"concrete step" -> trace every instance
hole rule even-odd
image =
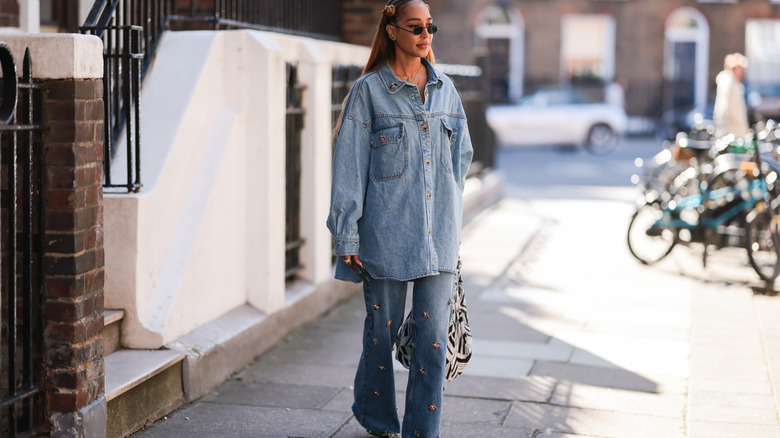
[[[106,356],[121,348],[121,322],[124,317],[124,311],[122,310],[108,309],[104,311],[104,356]]]
[[[107,401],[108,418],[106,436],[110,438],[127,436],[141,428],[147,423],[155,420],[174,410],[183,404],[184,398],[182,379],[182,364],[186,354],[182,352],[167,350],[138,350],[120,349],[104,357],[106,380],[105,392]]]

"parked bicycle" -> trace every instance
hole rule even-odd
[[[669,182],[665,180],[643,181],[643,196],[629,223],[627,242],[631,254],[645,265],[655,263],[666,257],[678,243],[699,243],[703,245],[702,261],[705,268],[709,250],[730,247],[745,247],[750,263],[763,281],[773,282],[780,273],[780,239],[777,232],[778,210],[777,176],[780,171],[780,166],[771,154],[778,142],[777,129],[773,123],[755,135],[755,140],[747,143],[728,137],[709,142],[682,142],[691,163]],[[664,170],[673,167],[679,160],[669,160],[664,165]],[[651,174],[662,175],[657,171]]]

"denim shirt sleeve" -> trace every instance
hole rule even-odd
[[[466,120],[464,116],[461,123],[462,123],[460,131],[462,135],[457,136],[452,149],[453,153],[453,169],[458,169],[459,172],[456,176],[458,184],[462,192],[464,189],[467,173],[473,158],[473,148]]]
[[[452,146],[452,156],[453,170],[459,172],[455,176],[461,192],[464,190],[465,182],[468,170],[472,161],[473,155],[473,148],[464,109],[460,99],[457,99],[457,113],[459,116],[457,129],[460,134],[456,136],[455,142]]]
[[[336,255],[358,255],[360,245],[358,230],[358,222],[363,214],[364,201],[369,174],[370,144],[370,133],[355,115],[353,97],[347,103],[336,141],[333,162],[331,193],[331,204],[327,222],[327,226],[333,236]]]

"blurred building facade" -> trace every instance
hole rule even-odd
[[[445,63],[470,64],[481,56],[487,57],[488,73],[491,77],[493,102],[511,101],[543,85],[560,84],[596,85],[616,81],[625,88],[625,105],[629,115],[656,118],[667,109],[706,105],[714,96],[714,77],[721,70],[724,56],[732,52],[746,53],[752,62],[746,80],[760,87],[780,83],[780,1],[771,0],[429,0],[435,21],[440,27],[434,46],[438,60]],[[361,35],[350,42],[365,44],[371,42]],[[382,5],[383,0],[361,2]]]

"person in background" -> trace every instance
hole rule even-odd
[[[617,79],[606,84],[604,88],[604,99],[606,103],[613,105],[621,109],[625,109],[625,90],[621,80]]]
[[[737,138],[743,138],[748,135],[750,129],[748,121],[748,113],[743,82],[745,71],[748,66],[748,59],[740,53],[733,53],[726,56],[724,60],[724,70],[719,73],[716,78],[716,97],[714,107],[713,119],[716,129],[716,135],[721,136],[732,134]]]
[[[354,84],[345,102],[335,133],[330,213],[327,220],[335,245],[337,279],[363,283],[366,315],[363,329],[362,352],[355,378],[353,412],[357,421],[372,435],[385,437],[436,438],[440,433],[449,319],[451,314],[462,219],[462,198],[466,176],[473,154],[464,108],[453,82],[435,68],[431,42],[438,27],[433,24],[428,5],[420,0],[391,0],[383,10],[364,73]],[[393,366],[393,345],[403,319],[408,282],[413,283],[411,328],[411,358],[402,428],[399,422]]]

